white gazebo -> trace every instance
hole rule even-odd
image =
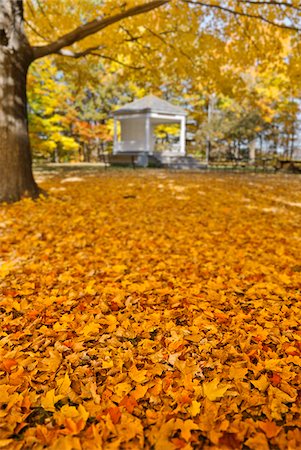
[[[164,153],[173,156],[182,156],[186,155],[185,148],[186,118],[187,114],[185,110],[153,95],[149,95],[145,97],[125,105],[113,113],[114,117],[114,142],[113,155],[124,154],[137,154],[142,162],[147,164],[148,156],[155,154],[155,135],[154,130],[157,125],[165,124],[180,123],[180,129],[178,142],[171,143]],[[118,131],[118,121],[121,125]]]

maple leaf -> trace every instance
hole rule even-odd
[[[190,407],[190,412],[192,416],[193,417],[194,417],[200,413],[201,405],[201,403],[195,400],[193,400]]]
[[[99,330],[100,326],[100,324],[95,322],[93,322],[84,326],[84,327],[82,330],[83,335],[86,337],[87,337],[92,334],[97,334]]]
[[[270,383],[266,375],[261,375],[259,379],[257,380],[251,380],[251,384],[255,386],[259,391],[264,392],[266,391]]]
[[[155,443],[155,450],[173,450],[175,449],[175,445],[171,442],[169,438],[170,438],[175,428],[175,419],[171,419],[160,427]]]
[[[118,396],[122,398],[123,396],[127,394],[132,390],[132,386],[130,383],[126,382],[121,382],[123,383],[118,383],[118,384],[114,386],[114,391]]]
[[[269,439],[274,437],[278,435],[282,428],[283,427],[278,426],[273,422],[266,421],[264,422],[258,422],[259,427],[264,431],[266,435]]]
[[[188,442],[190,441],[191,437],[191,431],[194,430],[199,430],[199,425],[198,425],[190,419],[182,421],[183,420],[177,419],[175,423],[175,428],[177,428],[181,430],[181,434],[185,441]]]
[[[146,376],[147,372],[148,371],[144,369],[142,370],[138,370],[136,366],[134,365],[130,368],[129,373],[129,375],[132,380],[138,383],[143,383],[149,379]]]
[[[63,395],[55,395],[55,391],[56,390],[52,389],[48,391],[47,390],[45,397],[41,399],[41,404],[44,409],[50,411],[55,411],[55,405],[59,400],[63,398]]]
[[[143,398],[148,390],[148,385],[138,385],[132,393],[133,397],[137,400]]]
[[[120,420],[121,416],[121,412],[119,408],[120,407],[110,407],[108,410],[109,413],[113,424],[117,424]]]
[[[229,385],[220,385],[220,380],[218,377],[209,382],[205,382],[202,384],[204,396],[208,398],[209,400],[214,401],[218,400],[219,398],[223,396],[230,387]]]
[[[65,373],[64,377],[60,378],[56,380],[57,388],[58,393],[61,395],[66,395],[69,393],[71,382],[69,377],[67,373]]]
[[[139,405],[138,404],[134,396],[132,395],[128,396],[125,396],[121,402],[120,401],[119,406],[124,406],[129,413],[132,413],[135,407]]]

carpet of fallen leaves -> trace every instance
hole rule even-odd
[[[122,449],[184,450],[195,449],[301,449],[301,332],[300,328],[301,272],[301,176],[218,174],[181,174],[157,171],[124,171],[103,172],[97,176],[50,178],[41,183],[50,195],[37,201],[26,200],[0,208],[1,302],[0,363],[0,449],[49,449],[53,450]]]

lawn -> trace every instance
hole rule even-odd
[[[257,450],[301,448],[301,367],[301,232],[301,177],[296,175],[228,174],[200,173],[196,174],[126,169],[61,175],[39,173],[42,187],[50,194],[35,202],[27,200],[0,208],[0,312],[1,316],[0,355],[0,449],[103,450],[251,449]]]

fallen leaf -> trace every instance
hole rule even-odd
[[[210,382],[205,382],[202,384],[204,396],[208,398],[209,400],[214,401],[215,401],[222,397],[230,387],[229,385],[220,385],[220,381],[219,378],[215,378]]]

